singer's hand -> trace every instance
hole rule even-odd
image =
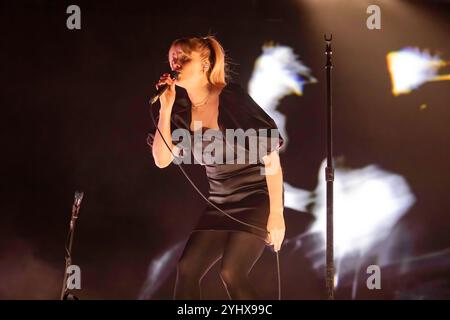
[[[161,108],[170,108],[173,106],[175,99],[176,94],[175,87],[175,80],[171,80],[170,74],[166,73],[161,76],[159,81],[156,85],[156,89],[157,89],[164,84],[168,84],[169,86],[168,88],[160,97]]]
[[[266,242],[270,245],[274,245],[274,251],[279,251],[285,236],[285,225],[284,218],[282,213],[275,213],[271,212],[268,218],[267,229],[269,233]]]

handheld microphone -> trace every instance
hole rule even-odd
[[[168,88],[170,86],[167,84],[163,84],[157,89],[156,93],[152,96],[150,100],[150,104],[153,105]],[[174,80],[178,79],[179,71],[174,70],[170,72],[170,77]]]
[[[75,200],[74,204],[77,208],[78,207],[81,205],[82,198],[83,200],[84,192],[76,191],[74,196]]]

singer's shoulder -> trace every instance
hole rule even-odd
[[[236,82],[229,82],[222,90],[220,94],[221,101],[225,104],[231,104],[240,105],[254,102],[252,98],[240,83]]]
[[[255,112],[255,108],[261,111],[261,108],[255,101],[247,91],[240,83],[236,82],[231,82],[226,85],[222,91],[221,96],[223,102],[227,105],[236,106],[240,111]]]
[[[222,95],[237,95],[241,94],[246,93],[242,86],[237,82],[230,82],[226,84],[226,86],[222,89],[221,94]]]

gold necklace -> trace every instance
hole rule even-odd
[[[209,98],[211,94],[211,90],[209,87],[208,92],[208,94],[205,99],[201,102],[200,103],[196,103],[196,104],[192,102],[192,108],[198,108],[204,105],[206,105],[209,100]]]

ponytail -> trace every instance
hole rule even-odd
[[[209,59],[210,63],[210,68],[208,72],[208,76],[210,83],[214,85],[219,87],[223,87],[227,84],[226,81],[226,71],[225,52],[221,44],[213,36],[209,36],[203,39],[208,43],[211,51]]]

